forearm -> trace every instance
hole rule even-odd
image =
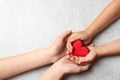
[[[100,46],[96,47],[98,57],[110,56],[115,55],[120,55],[120,39],[115,41],[114,41],[110,43]]]
[[[61,80],[61,79],[64,75],[64,74],[63,70],[59,70],[55,68],[53,68],[53,66],[49,68],[43,75],[44,76],[41,76],[40,80],[54,80],[52,79],[57,80]]]
[[[111,2],[102,12],[93,22],[86,30],[90,35],[92,37],[96,36],[97,34],[98,33],[102,31],[104,29],[114,21],[120,17],[120,0],[115,0]]]
[[[51,58],[49,49],[45,49],[41,50],[38,50],[34,51],[24,54],[12,57],[1,59],[0,60],[0,79],[4,79],[18,74],[23,72],[31,70],[35,68],[37,68],[44,65],[51,63],[52,63],[52,59],[51,61],[52,58]]]

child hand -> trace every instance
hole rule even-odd
[[[59,71],[57,70],[64,71],[61,73],[68,74],[79,73],[85,71],[89,69],[90,65],[91,64],[82,65],[78,65],[73,62],[70,60],[70,56],[68,55],[67,55],[62,58],[52,66],[55,68],[52,68],[56,71]]]
[[[61,58],[61,57],[65,56],[66,50],[67,50],[65,44],[66,46],[67,39],[70,35],[72,31],[67,31],[63,33],[57,37],[53,43],[50,48],[51,53],[52,51],[52,56],[53,62],[55,62]]]
[[[72,51],[73,47],[72,47],[71,43],[74,42],[74,41],[79,39],[83,41],[84,44],[87,44],[91,42],[92,36],[91,37],[87,31],[79,31],[81,32],[76,32],[72,33],[68,39],[67,43],[66,47],[67,45],[67,51],[68,49],[67,53],[72,53]]]
[[[90,50],[89,54],[87,56],[83,57],[79,57],[73,56],[71,55],[70,61],[71,60],[76,63],[79,64],[84,64],[89,63],[89,64],[95,60],[98,56],[97,57],[98,50],[96,46],[92,44],[89,46],[88,47]]]

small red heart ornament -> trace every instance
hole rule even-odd
[[[77,40],[72,43],[73,48],[72,55],[77,56],[85,57],[89,52],[90,51],[88,47],[83,45],[83,44],[81,40]]]

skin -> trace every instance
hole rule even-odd
[[[112,42],[99,46],[97,46],[93,45],[93,44],[89,46],[90,51],[91,50],[89,54],[85,57],[77,57],[73,56],[74,60],[72,58],[71,60],[78,64],[80,64],[89,63],[89,64],[95,60],[95,59],[104,57],[109,56],[120,55],[120,44],[119,46],[120,42],[120,39],[116,40]]]
[[[116,55],[120,52],[118,48],[120,47],[118,44],[120,44],[120,40],[101,46],[96,47],[93,45],[89,46],[89,47],[91,51],[86,57],[72,57],[70,56],[69,58],[65,56],[65,52],[66,52],[65,48],[66,40],[68,37],[67,48],[68,49],[67,53],[71,53],[72,52],[72,48],[71,43],[76,40],[79,39],[83,40],[84,44],[88,44],[95,36],[109,25],[114,21],[120,17],[120,0],[113,0],[102,12],[93,22],[86,30],[73,33],[68,39],[69,34],[70,36],[71,31],[66,32],[59,36],[49,48],[44,49],[40,50],[36,50],[22,55],[10,57],[8,58],[0,59],[0,79],[5,79],[24,72],[52,63],[56,62],[55,64],[50,67],[41,78],[41,80],[50,80],[54,79],[56,80],[60,80],[63,75],[71,73],[76,73],[84,71],[88,69],[90,65],[89,63],[84,65],[76,65],[79,64],[81,64],[87,62],[91,62],[96,58],[105,56]],[[107,50],[104,49],[107,48]],[[46,56],[46,60],[45,58]],[[57,62],[55,61],[59,61]],[[76,62],[74,63],[72,62]],[[63,57],[64,56],[66,57]],[[61,58],[63,59],[60,59]]]
[[[37,50],[30,52],[24,54],[11,57],[0,59],[0,80],[2,80],[16,75],[30,70],[41,67],[42,66],[53,63],[57,61],[64,56],[65,56],[66,50],[65,46],[66,42],[66,40],[71,33],[71,31],[67,31],[65,32],[59,36],[57,38],[50,47],[45,49]]]
[[[50,67],[43,75],[40,79],[41,80],[50,80],[54,79],[57,80],[61,80],[61,78],[67,74],[73,74],[82,72],[88,70],[91,64],[95,59],[100,58],[107,56],[118,55],[120,55],[120,39],[115,41],[114,41],[110,43],[105,44],[100,46],[96,46],[93,44],[92,44],[89,46],[87,47],[90,49],[90,53],[85,57],[78,57],[70,55],[68,57],[68,55],[62,58]]]
[[[43,75],[40,79],[41,80],[54,80],[52,79],[57,80],[61,80],[62,77],[68,74],[73,74],[82,72],[88,70],[88,69],[90,66],[90,64],[84,65],[78,65],[73,62],[71,62],[70,57],[71,56],[67,55],[66,56],[62,58],[50,67]]]
[[[68,60],[65,56],[65,59],[64,57],[57,62],[50,68],[49,68],[41,78],[40,80],[53,80],[51,79],[57,80],[61,80],[61,79],[65,74],[81,72],[82,70],[81,66],[82,68],[84,64],[84,68],[83,71],[88,69],[90,64],[97,58],[104,57],[102,56],[118,55],[116,54],[120,53],[119,44],[120,44],[120,40],[118,40],[101,46],[96,46],[92,44],[93,45],[88,46],[90,50],[90,53],[85,57],[78,57],[70,55],[69,59],[69,60]],[[67,54],[72,53],[72,49],[73,49],[71,45],[72,42],[78,39],[79,39],[83,40],[84,44],[89,44],[87,43],[91,42],[92,38],[93,38],[100,32],[104,29],[114,21],[120,17],[120,0],[115,0],[111,2],[102,12],[95,20],[86,30],[73,33],[68,39],[67,46],[67,50],[68,48]],[[71,61],[70,63],[69,63],[69,61],[70,60],[75,63],[76,63],[73,67]],[[88,64],[88,67],[85,68],[85,66],[87,66]],[[79,64],[79,66],[75,65],[78,64]],[[70,64],[72,65],[70,67]],[[68,64],[69,64],[68,66],[67,64]]]
[[[116,40],[110,43],[100,46],[96,47],[98,57],[102,57],[115,55],[119,55],[120,53],[120,44],[119,46],[120,42],[120,39]],[[98,50],[97,51],[97,49],[98,49]]]
[[[83,41],[84,44],[86,44],[90,43],[93,38],[100,32],[104,30],[104,29],[108,27],[108,25],[109,25],[113,22],[119,18],[120,18],[120,0],[113,0],[100,14],[90,25],[86,30],[82,31],[80,31],[72,33],[72,34],[68,39],[67,45],[68,53],[71,53],[73,48],[72,49],[71,43],[74,42],[74,41],[79,39]]]

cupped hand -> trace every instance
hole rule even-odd
[[[71,74],[78,73],[88,70],[90,66],[90,64],[83,65],[79,65],[75,63],[70,60],[70,56],[68,55],[65,56],[58,61],[53,65],[55,70],[58,70],[65,71],[63,73],[67,74]],[[56,69],[56,68],[57,68],[58,69]]]
[[[80,32],[75,32],[70,35],[67,41],[67,45],[66,46],[68,51],[66,52],[68,53],[72,53],[72,48],[73,50],[72,43],[73,42],[79,39],[82,40],[85,45],[91,42],[92,38],[87,31],[78,31]]]
[[[84,57],[82,57],[78,56],[80,57],[74,56],[71,55],[70,61],[71,59],[74,63],[79,64],[92,64],[92,63],[98,56],[97,55],[98,49],[97,51],[97,46],[96,46],[93,44],[92,44],[89,46],[87,47],[91,50],[90,51],[88,55]]]
[[[70,31],[67,31],[58,36],[50,47],[50,51],[52,52],[52,56],[53,62],[55,62],[64,56],[65,56],[66,50],[67,52],[66,45],[67,39],[70,35],[72,33],[71,29]]]

